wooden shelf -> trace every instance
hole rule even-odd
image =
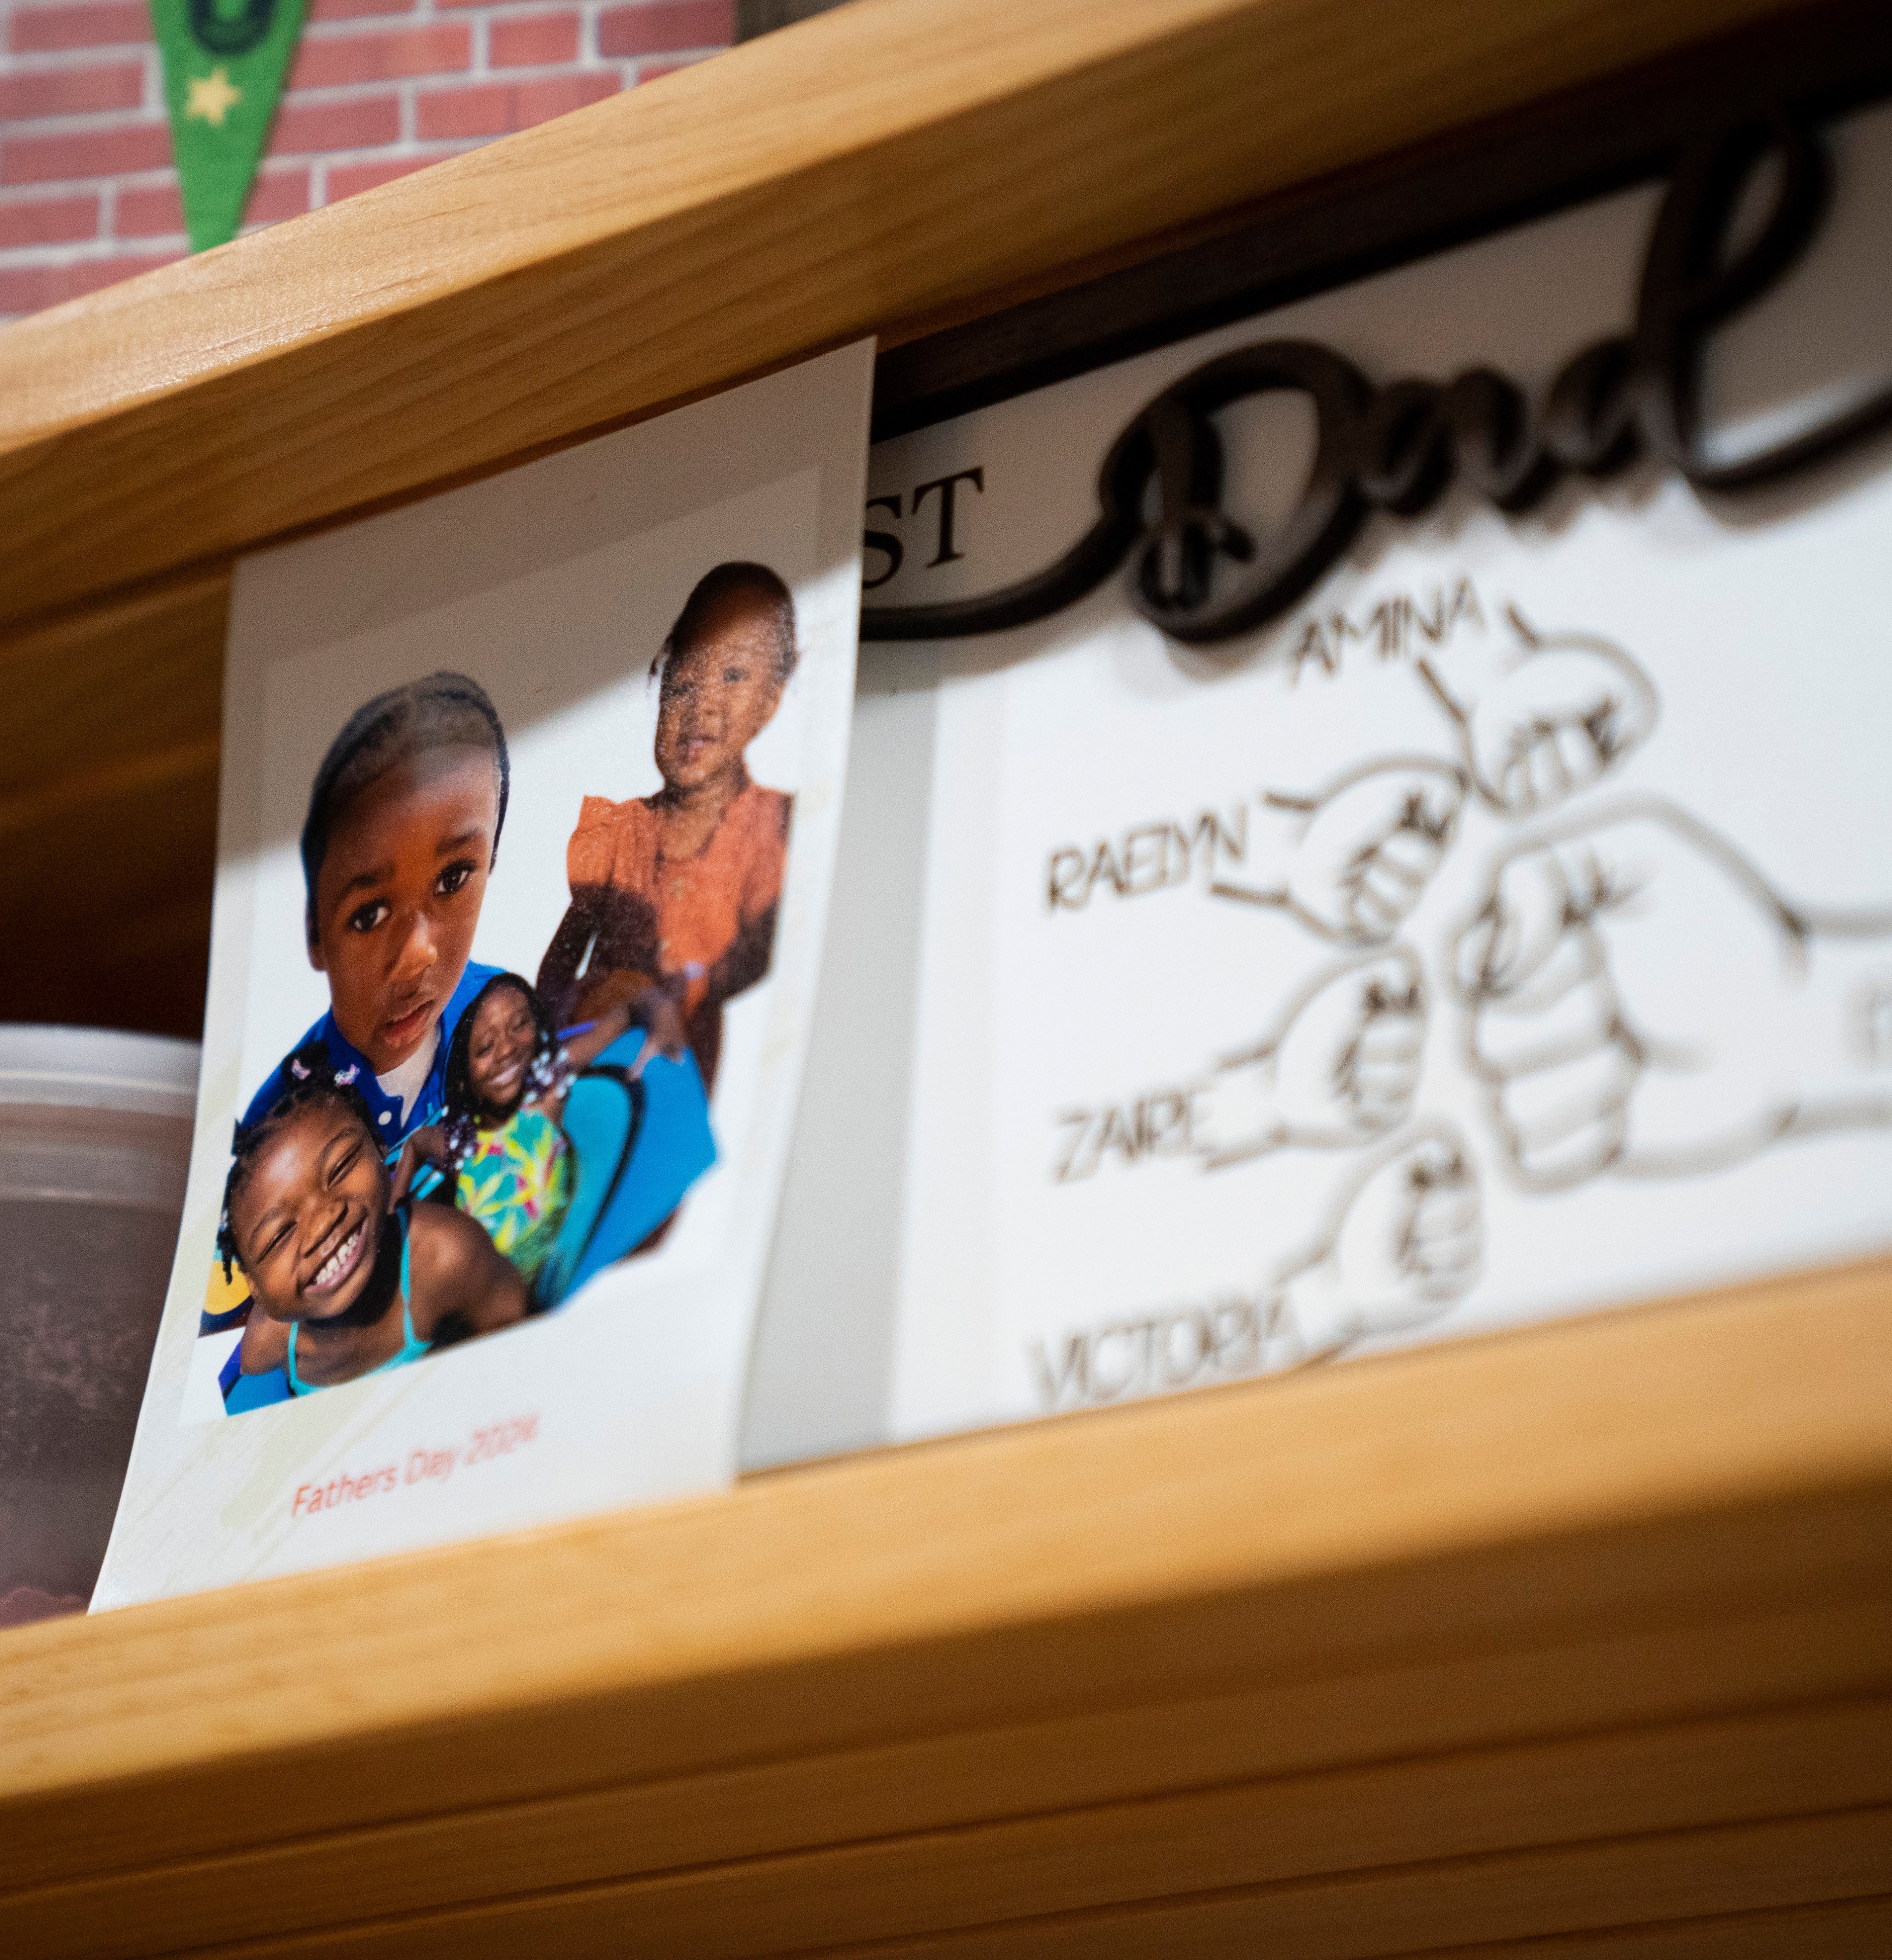
[[[719,1499],[0,1636],[0,1950],[10,1955],[675,1953],[1407,1955],[1878,1955],[1892,1933],[1892,1262],[1189,1397],[768,1475]],[[0,770],[0,906],[32,924],[0,962],[0,1013],[196,1031],[213,854],[221,644],[232,554],[494,468],[869,332],[905,346],[1159,253],[1231,213],[1762,18],[1815,16],[1766,0],[863,0],[596,108],[0,332],[0,600],[11,733]]]
[[[0,1670],[0,1950],[26,1955],[272,1952],[297,1929],[324,1955],[651,1952],[735,1956],[841,1948],[917,1953],[1261,1952],[1287,1956],[1528,1950],[1547,1934],[1665,1924],[1604,1953],[1882,1952],[1892,1915],[1892,1262],[767,1477],[717,1499],[40,1628],[8,1637]]]
[[[1784,9],[1779,0],[858,0],[857,4],[372,192],[0,330],[0,619],[16,620],[513,460],[871,332],[894,343],[1071,278],[1072,269],[1226,209]]]
[[[0,911],[39,922],[39,943],[86,945],[84,960],[49,961],[23,944],[0,956],[0,1017],[128,1026],[196,1038],[208,937],[224,608],[233,555],[514,463],[867,333],[902,346],[1162,251],[1249,204],[1555,99],[1600,78],[1757,22],[1808,12],[1788,0],[857,0],[618,97],[231,245],[0,329],[0,667],[29,741],[0,754]]]

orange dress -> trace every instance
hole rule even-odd
[[[541,966],[539,986],[561,1024],[599,1012],[655,980],[676,993],[707,1087],[713,1077],[720,1045],[722,1004],[768,971],[784,865],[793,798],[750,781],[732,802],[706,845],[689,858],[669,859],[662,848],[662,819],[652,800],[585,797],[567,853],[571,903]]]

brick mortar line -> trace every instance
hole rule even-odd
[[[264,154],[258,177],[265,190],[305,196],[310,212],[338,202],[333,174],[355,170],[377,181],[386,172],[401,175],[482,148],[510,131],[421,137],[422,116],[452,123],[452,104],[475,91],[622,91],[719,51],[723,44],[604,56],[599,46],[603,17],[628,11],[636,0],[504,0],[465,9],[421,0],[405,11],[308,23],[305,40],[319,46],[381,42],[446,26],[465,27],[466,65],[417,75],[382,76],[285,90],[278,106],[320,126],[323,113],[391,103],[396,133],[386,142]],[[154,200],[176,196],[178,177],[170,159],[101,172],[82,161],[89,140],[106,146],[122,137],[154,151],[149,132],[167,129],[161,55],[149,39],[0,52],[0,79],[30,90],[36,77],[50,84],[138,69],[138,99],[122,107],[12,117],[4,129],[5,145],[65,143],[94,174],[0,184],[0,209],[30,230],[35,211],[71,205],[78,215],[52,228],[91,228],[86,236],[0,246],[0,276],[13,275],[19,304],[45,304],[185,256],[187,241],[181,231],[125,236],[119,229],[132,199],[142,200],[150,218]],[[573,23],[573,52],[501,67],[494,61],[495,30],[524,30],[545,23],[562,40],[565,21]],[[31,10],[0,5],[0,29],[12,25],[11,17]],[[244,223],[238,235],[248,236],[281,219]]]
[[[119,110],[72,113],[31,119],[14,119],[0,126],[0,145],[45,136],[119,133],[127,130],[166,126],[162,113],[154,115],[142,104]]]
[[[91,68],[125,66],[155,53],[155,43],[148,40],[62,51],[0,52],[0,78],[48,73],[62,74],[84,72]]]
[[[472,84],[569,74],[634,72],[647,62],[701,59],[720,50],[679,50],[637,56],[599,56],[580,43],[577,55],[555,61],[450,71],[283,91],[278,108],[340,107],[408,92],[450,93]],[[0,126],[0,142],[67,135],[113,134],[131,129],[167,126],[161,83],[155,101],[109,110],[79,111],[14,119]]]
[[[430,0],[420,0],[405,11],[335,18],[304,20],[300,43],[393,36],[424,27],[475,26],[488,19],[520,20],[575,11],[595,18],[600,11],[657,9],[669,4],[669,0],[492,0],[489,5],[437,8]],[[0,49],[0,72],[62,70],[89,63],[104,63],[154,51],[156,43],[149,36],[120,40],[82,43],[64,49]],[[24,10],[0,10],[0,18]],[[97,0],[100,5],[116,5],[116,0]]]
[[[422,137],[415,132],[413,112],[421,97],[448,100],[466,90],[434,89],[400,91],[403,132],[386,142],[333,149],[266,151],[259,170],[332,162],[344,164],[380,160],[396,161],[409,155],[456,154],[518,132],[501,132],[477,137]],[[100,190],[107,186],[154,187],[175,179],[175,165],[169,163],[88,177],[36,180],[0,184],[0,204],[24,203]],[[612,72],[612,62],[583,67],[574,62],[542,68],[503,71],[480,81],[481,87],[513,87]],[[166,126],[161,122],[122,123],[116,132]],[[0,267],[11,253],[27,247],[0,247]],[[638,85],[635,76],[622,84],[625,89]]]
[[[470,68],[286,91],[278,98],[278,109],[343,107],[358,103],[425,94],[449,95],[475,85],[511,84],[574,75],[619,74],[634,86],[646,63],[693,61],[708,58],[719,49],[669,50],[633,56],[601,56],[581,41],[577,56],[557,61],[481,69]],[[169,127],[160,87],[158,101],[113,110],[75,112],[15,119],[0,127],[0,145],[64,136],[118,134]],[[0,191],[21,187],[0,185]]]

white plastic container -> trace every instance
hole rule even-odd
[[[185,1188],[200,1052],[189,1042],[112,1031],[0,1024],[0,1628],[84,1607],[102,1560],[125,1472],[168,1279]]]

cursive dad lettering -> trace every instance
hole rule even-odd
[[[1741,492],[1789,477],[1892,424],[1892,389],[1733,464],[1712,460],[1702,425],[1703,372],[1716,333],[1777,285],[1803,257],[1830,203],[1832,162],[1819,137],[1778,112],[1751,116],[1690,150],[1670,183],[1646,250],[1633,328],[1578,351],[1557,374],[1534,409],[1518,384],[1490,368],[1470,368],[1446,382],[1407,377],[1376,386],[1345,355],[1312,342],[1276,339],[1232,352],[1196,368],[1147,403],[1111,444],[1095,483],[1100,515],[1089,532],[1040,573],[997,592],[946,603],[863,608],[863,640],[933,639],[997,632],[1040,620],[1083,598],[1129,561],[1130,603],[1162,631],[1187,644],[1216,644],[1278,619],[1334,565],[1375,509],[1408,517],[1426,511],[1456,476],[1509,513],[1531,508],[1566,474],[1605,478],[1648,453],[1706,492]],[[1245,529],[1222,510],[1225,457],[1215,416],[1239,401],[1274,392],[1305,396],[1315,415],[1315,453],[1299,502],[1270,535]],[[1766,208],[1750,223],[1745,192],[1764,181]]]

